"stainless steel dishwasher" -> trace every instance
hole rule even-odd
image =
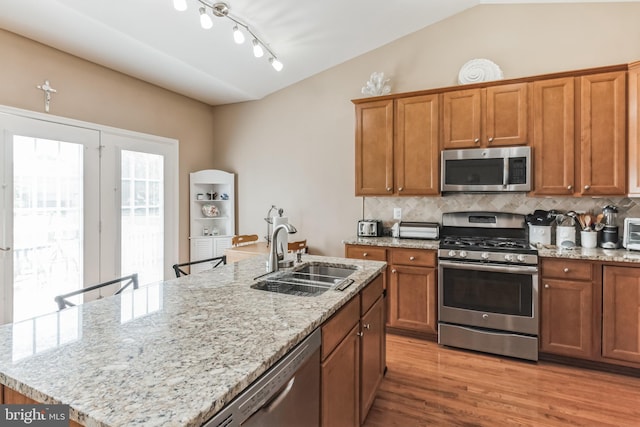
[[[321,330],[317,329],[265,373],[206,423],[203,427],[298,427],[303,426],[308,427],[319,426],[320,388],[320,358]]]

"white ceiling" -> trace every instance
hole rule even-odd
[[[249,41],[239,46],[232,41],[232,21],[213,17],[215,27],[205,31],[199,26],[198,0],[187,0],[188,10],[183,12],[176,11],[171,0],[0,0],[0,27],[102,65],[213,105],[255,100],[414,32],[480,3],[532,3],[577,2],[577,0],[348,0],[226,0],[232,14],[246,23],[274,52],[285,66],[281,72],[276,72],[269,64],[267,55],[261,58],[253,58]]]

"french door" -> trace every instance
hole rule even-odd
[[[54,296],[135,272],[138,272],[141,285],[170,277],[170,263],[177,258],[177,216],[175,187],[177,164],[174,153],[178,147],[160,139],[154,140],[130,132],[95,128],[79,123],[64,123],[49,121],[45,118],[24,117],[0,112],[0,261],[0,323],[15,322],[57,310]],[[100,292],[85,295],[85,300],[100,297]],[[76,297],[76,303],[82,302],[81,297]]]

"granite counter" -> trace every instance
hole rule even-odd
[[[607,249],[597,248],[591,249],[587,248],[577,247],[567,249],[563,248],[559,248],[554,245],[537,245],[538,257],[555,258],[560,258],[606,262],[640,263],[640,251],[631,251],[624,249]],[[353,237],[343,240],[343,244],[369,246],[438,250],[439,240],[402,239],[389,237],[384,237]]]
[[[265,273],[265,257],[260,256],[219,267],[213,270],[153,284],[37,318],[0,327],[0,382],[37,401],[50,404],[62,403],[71,405],[71,418],[87,426],[199,426],[211,417],[353,297],[385,268],[385,262],[311,256],[304,256],[303,261],[356,265],[357,271],[349,277],[355,282],[343,292],[329,291],[315,297],[286,295],[251,289],[253,278]]]

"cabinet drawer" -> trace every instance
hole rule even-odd
[[[590,281],[593,279],[593,271],[592,264],[587,261],[571,261],[556,259],[543,259],[541,265],[541,276],[547,278],[554,278]]]
[[[399,265],[416,266],[435,267],[436,263],[436,252],[431,250],[415,249],[392,249],[390,257],[390,264]]]
[[[361,291],[361,309],[360,314],[364,315],[371,307],[382,294],[384,289],[383,283],[383,279],[382,275],[379,275]]]
[[[360,297],[358,294],[329,319],[322,327],[322,360],[324,360],[336,347],[355,325],[359,322],[360,316]]]
[[[347,245],[345,249],[345,256],[348,258],[361,259],[381,261],[386,261],[386,249],[384,248],[372,246],[359,246]]]

